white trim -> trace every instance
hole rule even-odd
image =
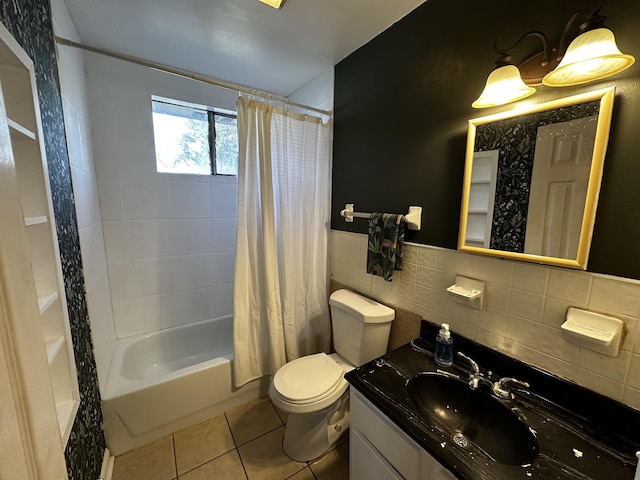
[[[112,476],[115,458],[116,457],[112,456],[108,448],[104,452],[102,467],[100,473],[100,477],[96,480],[111,480]]]

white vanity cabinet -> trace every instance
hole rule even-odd
[[[438,462],[357,391],[351,386],[350,464],[350,480],[454,480],[457,478]]]

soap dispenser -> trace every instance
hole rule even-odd
[[[447,323],[443,323],[436,338],[435,345],[435,353],[434,355],[435,363],[440,366],[445,367],[451,366],[453,362],[453,340]]]

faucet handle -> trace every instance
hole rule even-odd
[[[480,373],[479,367],[476,361],[462,352],[458,350],[457,355],[466,360],[470,363],[472,374],[476,374],[476,375]]]
[[[497,396],[504,399],[512,399],[513,395],[508,387],[511,384],[526,388],[529,388],[530,386],[527,382],[523,381],[510,377],[504,377],[494,383],[493,388],[493,393]]]

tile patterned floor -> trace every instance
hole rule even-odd
[[[112,480],[311,480],[348,480],[348,436],[334,449],[316,461],[310,462],[296,462],[286,457],[281,448],[286,417],[280,415],[268,399],[259,399],[246,405],[233,409],[197,425],[185,429],[163,438],[154,443],[116,457]]]

